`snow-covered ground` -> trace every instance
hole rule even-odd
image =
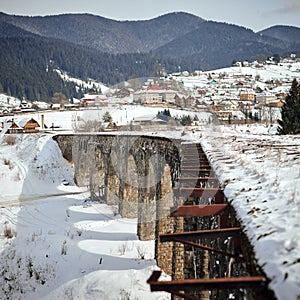
[[[150,293],[146,280],[156,267],[153,259],[154,241],[143,242],[138,240],[136,232],[137,219],[125,219],[116,214],[116,208],[100,204],[93,204],[83,201],[89,196],[74,185],[72,177],[72,166],[63,159],[56,143],[46,134],[34,135],[18,135],[13,145],[8,145],[5,137],[0,144],[0,248],[1,256],[0,299],[169,299],[169,295],[162,293]],[[300,300],[300,235],[299,231],[300,209],[300,136],[275,136],[276,128],[263,125],[208,126],[202,125],[184,135],[185,139],[201,142],[207,153],[223,185],[226,196],[235,208],[255,249],[258,261],[271,281],[271,286],[279,300]],[[52,112],[45,115],[45,121],[71,131],[74,112]],[[121,118],[127,122],[132,118],[141,115],[149,114],[149,108],[134,111],[134,107],[110,112],[114,118]],[[176,132],[160,132],[152,134],[181,137],[182,128]],[[81,113],[90,117],[93,112],[100,118],[99,111],[86,111]]]
[[[247,235],[253,245],[259,265],[262,266],[267,276],[271,281],[270,286],[275,292],[278,299],[287,300],[300,300],[300,182],[300,136],[281,136],[269,134],[276,132],[276,128],[259,125],[245,126],[247,125],[231,126],[232,127],[216,126],[205,130],[201,141],[216,172],[218,177],[223,185],[225,195],[235,208]]]
[[[1,184],[0,211],[0,264],[1,268],[0,287],[0,299],[157,299],[170,299],[166,293],[152,294],[146,281],[155,267],[154,254],[154,241],[140,242],[137,237],[137,219],[122,219],[116,212],[116,208],[84,201],[89,195],[74,185],[72,177],[72,166],[63,159],[57,144],[52,140],[51,135],[18,135],[12,146],[5,143],[10,141],[4,138],[0,148],[0,180]],[[70,185],[64,185],[67,181]]]

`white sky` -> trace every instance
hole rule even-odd
[[[25,0],[0,0],[0,11],[10,14],[23,15],[52,15],[64,13],[90,13],[117,20],[142,20],[154,18],[169,12],[180,11],[188,12],[208,20],[221,21],[243,26],[258,31],[274,25],[290,25],[300,27],[300,0],[88,0],[84,1],[80,0]]]

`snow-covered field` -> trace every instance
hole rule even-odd
[[[166,108],[158,107],[148,107],[137,105],[138,106],[129,105],[127,106],[111,105],[109,106],[86,110],[66,111],[59,111],[32,113],[25,114],[26,117],[32,117],[42,125],[42,117],[44,117],[45,124],[49,129],[53,124],[59,130],[75,131],[78,120],[96,120],[103,122],[102,116],[108,111],[116,125],[121,126],[129,125],[132,120],[140,117],[155,118],[158,112],[162,111]],[[183,115],[190,115],[193,120],[195,114],[201,123],[207,123],[211,113],[207,112],[189,111],[169,108],[172,117],[180,117]],[[13,117],[17,121],[22,119],[25,115],[17,115]],[[0,121],[4,121],[13,118],[11,117],[0,117]]]
[[[138,240],[136,232],[137,219],[125,219],[116,214],[116,208],[84,201],[89,195],[75,186],[72,177],[72,166],[63,159],[56,143],[46,134],[34,135],[19,135],[13,145],[8,145],[5,137],[0,144],[0,255],[0,299],[170,299],[169,295],[164,293],[150,293],[146,280],[156,267],[153,259],[154,241],[143,242]],[[271,286],[280,300],[300,300],[300,235],[299,231],[300,209],[300,136],[275,136],[276,128],[263,125],[210,126],[201,125],[183,137],[192,141],[201,141],[225,189],[225,194],[235,207],[256,252],[258,261],[271,281]],[[74,112],[52,112],[45,115],[46,122],[54,123],[63,129],[72,130],[72,120]],[[149,107],[144,110],[122,109],[110,112],[114,118],[127,122],[134,116],[149,114]],[[171,134],[180,137],[182,133],[182,128],[177,132]],[[161,132],[156,134],[170,136],[170,132]],[[90,117],[91,111],[79,112]],[[92,112],[101,117],[98,112]]]

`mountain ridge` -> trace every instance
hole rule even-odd
[[[170,43],[182,40],[185,35],[189,35],[207,24],[214,24],[221,28],[222,26],[228,28],[236,27],[235,35],[238,36],[251,32],[254,39],[260,39],[264,43],[273,45],[277,43],[275,50],[279,49],[286,50],[282,42],[289,42],[289,46],[300,43],[300,28],[292,26],[277,25],[258,32],[256,33],[251,29],[238,25],[205,20],[192,14],[184,12],[175,12],[162,15],[153,19],[132,21],[119,21],[92,14],[65,14],[46,16],[33,16],[35,17],[9,15],[4,13],[0,13],[0,21],[16,26],[27,32],[42,36],[46,38],[59,39],[77,45],[88,47],[98,51],[116,54],[127,53],[146,53],[160,49]],[[216,40],[224,36],[214,34]]]
[[[19,97],[26,97],[30,99],[44,97],[51,100],[51,95],[56,88],[70,96],[78,96],[78,92],[74,94],[75,87],[70,87],[65,92],[62,81],[52,74],[51,80],[46,80],[50,75],[45,76],[45,71],[49,61],[53,61],[53,66],[81,79],[93,78],[106,84],[116,84],[118,80],[126,80],[133,77],[144,77],[159,76],[163,70],[168,73],[177,72],[179,68],[188,71],[213,69],[228,66],[235,60],[255,60],[264,59],[275,54],[282,55],[289,53],[300,54],[300,28],[288,26],[276,26],[257,33],[246,27],[225,23],[205,20],[192,14],[182,12],[170,13],[148,20],[124,21],[114,20],[91,14],[66,14],[34,17],[9,15],[0,12],[0,56],[1,60],[0,71],[0,89]],[[36,87],[26,87],[30,83]]]

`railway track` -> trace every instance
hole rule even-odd
[[[177,299],[231,299],[249,299],[254,300],[275,299],[267,286],[268,279],[260,273],[244,267],[249,260],[247,250],[243,245],[245,236],[242,227],[232,225],[238,223],[232,216],[233,209],[226,199],[213,169],[200,144],[190,143],[183,143],[182,148],[182,164],[181,173],[178,179],[178,185],[174,190],[175,203],[182,203],[175,207],[171,208],[170,217],[175,218],[184,218],[185,222],[191,219],[199,225],[204,224],[197,230],[188,230],[159,235],[160,242],[171,242],[184,244],[186,250],[191,248],[199,257],[205,252],[209,262],[201,265],[202,270],[194,270],[195,278],[185,278],[167,281],[159,281],[161,271],[154,271],[152,275],[148,280],[152,291],[165,291],[170,293]],[[223,246],[231,240],[230,247]],[[211,228],[207,229],[207,222]],[[206,274],[202,278],[201,274]],[[215,271],[218,267],[219,271]]]

